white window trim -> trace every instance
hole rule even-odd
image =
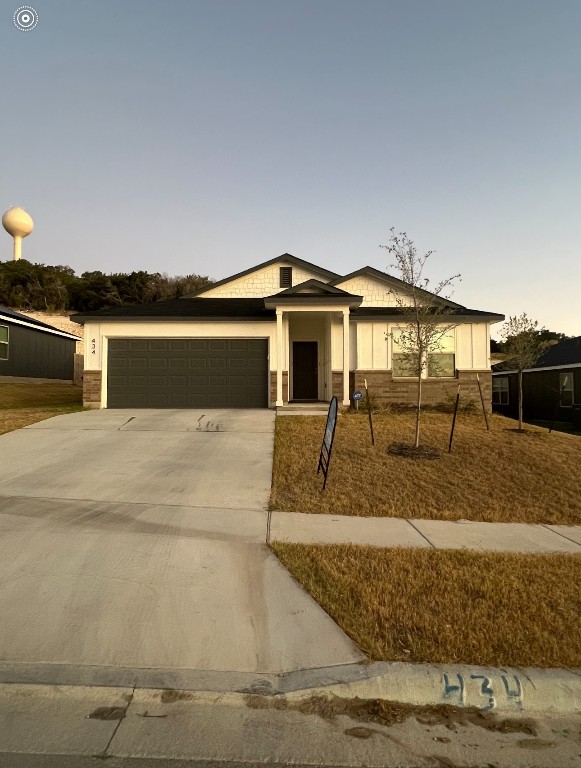
[[[499,376],[492,379],[492,403],[495,405],[510,405],[510,397],[509,376]],[[506,402],[503,402],[502,399],[496,400],[494,398],[495,393],[500,395],[506,391]],[[494,388],[496,383],[496,389]],[[501,384],[506,386],[500,386]]]
[[[575,404],[575,397],[574,376],[574,372],[561,372],[559,375],[559,407],[564,408],[572,408]],[[571,404],[567,405],[563,404],[561,401],[562,396],[564,392],[571,392]],[[570,375],[570,387],[564,390],[562,383],[562,378]]]

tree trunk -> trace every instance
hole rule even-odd
[[[420,428],[421,406],[421,385],[422,387],[421,371],[418,377],[417,396],[416,423],[415,430],[415,447],[418,448],[420,444]]]
[[[522,377],[522,370],[518,370],[518,404],[519,426],[519,430],[522,431],[523,427],[523,400]]]

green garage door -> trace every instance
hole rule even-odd
[[[108,408],[263,408],[268,406],[268,343],[266,339],[110,339],[108,355]]]

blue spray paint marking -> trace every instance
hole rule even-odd
[[[458,693],[459,703],[464,706],[465,700],[465,692],[464,679],[461,674],[455,674],[459,682],[459,685],[451,685],[447,674],[443,674],[444,690],[444,699],[451,700],[454,694]]]
[[[479,708],[484,711],[490,710],[495,708],[496,703],[494,696],[493,690],[490,686],[490,680],[488,677],[481,675],[471,675],[471,680],[481,680],[483,681],[481,685],[480,694],[483,696],[488,697],[488,701],[487,705]]]
[[[510,686],[508,678],[502,674],[501,678],[506,692],[507,697],[510,699],[515,699],[519,709],[523,709],[523,693],[522,686],[520,680],[518,676],[514,675],[512,677],[515,682],[516,686],[516,690],[512,690]]]

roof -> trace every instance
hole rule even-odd
[[[126,305],[93,312],[83,313],[73,316],[74,321],[82,324],[86,321],[102,319],[127,320],[143,319],[152,320],[185,320],[273,320],[276,316],[274,310],[265,309],[264,298],[179,298],[139,305]]]
[[[38,331],[55,335],[81,342],[82,338],[58,329],[48,324],[0,305],[0,321],[11,322],[17,325],[25,326]]]
[[[265,308],[265,302],[269,299],[257,298],[207,298],[196,297],[167,300],[140,305],[126,305],[98,311],[74,315],[72,319],[80,324],[92,320],[133,320],[137,319],[152,320],[248,320],[271,321],[276,317],[274,308]],[[360,307],[350,311],[355,318],[390,318],[403,316],[406,310],[401,307]],[[456,318],[477,318],[482,321],[495,322],[504,320],[503,315],[460,307],[451,309],[442,316]],[[314,294],[296,294],[297,298],[312,298],[318,300],[327,296],[331,299],[343,299],[360,300],[360,297],[340,291],[338,294],[330,293],[325,296]],[[275,294],[271,300],[277,300],[282,294]]]
[[[317,296],[326,295],[330,295],[340,297],[363,298],[349,293],[328,283],[325,283],[315,279],[311,279],[286,289],[266,298],[271,299],[282,297],[289,297],[297,295],[304,297],[306,295],[313,295]]]
[[[264,268],[280,262],[284,262],[308,270],[325,278],[329,281],[340,276],[338,274],[322,268],[309,262],[293,256],[285,252],[284,254],[254,266],[253,267],[213,283],[186,295],[181,298],[193,298],[221,286]]]
[[[481,321],[494,323],[503,321],[506,317],[501,314],[467,308],[456,305],[449,307],[449,311],[443,311],[439,307],[432,310],[443,318],[476,318]],[[376,318],[402,316],[406,314],[407,308],[398,306],[394,307],[374,307],[362,306],[352,312],[355,317],[363,317]]]
[[[524,372],[530,372],[543,370],[576,367],[581,366],[581,336],[564,339],[546,349],[539,358],[532,368],[524,369]],[[493,372],[498,375],[502,374],[506,375],[518,372],[514,367],[514,362],[510,360],[506,360],[498,363],[491,367]]]
[[[343,276],[341,276],[331,281],[331,285],[338,285],[349,280],[360,276],[371,277],[379,280],[390,286],[400,288],[404,291],[409,293],[411,287],[408,283],[370,266],[366,266],[360,269]],[[426,290],[421,289],[417,289],[421,295],[428,297],[434,300],[438,303],[449,307],[462,308],[462,305],[456,303],[442,296],[439,296]]]
[[[299,305],[328,304],[343,305],[354,308],[361,304],[363,297],[349,293],[333,286],[315,279],[311,279],[263,299],[267,308],[275,307],[281,304]]]
[[[535,365],[535,368],[560,366],[577,363],[581,363],[581,335],[573,338],[563,339],[545,350]]]

